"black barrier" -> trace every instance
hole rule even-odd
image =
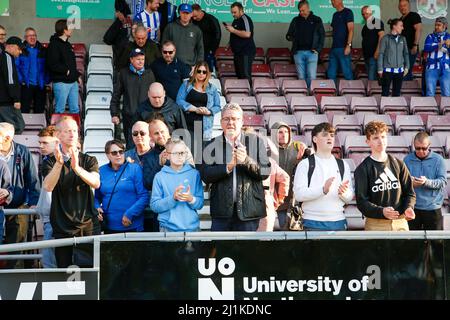
[[[449,262],[446,253],[446,240],[387,239],[383,240],[294,240],[238,241],[166,242],[153,241],[101,242],[100,299],[143,299],[198,300],[216,299],[235,300],[248,299],[252,300],[281,299],[291,300],[310,299],[447,299],[449,290],[446,280]]]
[[[0,300],[98,300],[98,270],[84,270],[77,267],[72,267],[64,271],[48,270],[25,271],[21,272],[10,271],[0,272]]]

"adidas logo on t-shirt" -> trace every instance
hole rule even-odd
[[[375,182],[376,185],[372,187],[372,192],[380,192],[388,190],[397,189],[401,188],[400,187],[398,180],[394,175],[390,169],[386,167],[383,173],[379,175],[381,176]]]

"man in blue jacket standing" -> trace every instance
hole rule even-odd
[[[412,176],[414,189],[416,194],[416,204],[414,209],[417,219],[408,221],[410,230],[442,230],[442,214],[441,210],[444,198],[444,193],[446,190],[447,179],[446,178],[446,167],[443,157],[436,153],[430,150],[430,140],[427,132],[419,132],[414,139],[414,147],[415,151],[409,154],[404,161]]]
[[[46,101],[46,90],[45,86],[49,83],[49,77],[46,68],[46,63],[45,59],[46,55],[46,50],[37,39],[37,34],[34,28],[29,27],[25,29],[25,39],[24,44],[27,48],[28,54],[22,54],[16,60],[19,82],[21,85],[21,109],[22,113],[30,113],[32,101],[34,104],[34,113],[44,113],[44,109]]]

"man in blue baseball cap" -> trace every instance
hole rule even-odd
[[[179,6],[180,17],[175,21],[169,24],[164,31],[162,39],[162,43],[170,39],[175,45],[177,49],[177,57],[192,67],[198,62],[204,60],[204,50],[202,30],[191,22],[192,14],[192,5],[184,3]]]

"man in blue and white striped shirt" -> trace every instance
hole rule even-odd
[[[447,31],[448,23],[446,17],[440,17],[435,20],[435,28],[434,32],[428,35],[425,41],[424,49],[423,51],[428,53],[425,75],[426,83],[426,96],[435,96],[436,86],[438,80],[439,80],[441,89],[441,96],[450,96],[450,35]]]
[[[134,21],[142,22],[145,27],[147,28],[148,32],[148,38],[158,44],[160,37],[161,13],[158,12],[159,4],[159,0],[146,0],[146,9],[140,12],[134,17]]]

